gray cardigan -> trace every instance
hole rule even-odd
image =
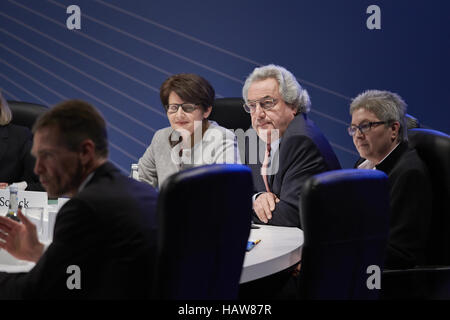
[[[236,137],[233,132],[218,125],[214,121],[209,121],[210,125],[203,135],[202,140],[195,144],[193,148],[187,149],[183,149],[180,156],[181,143],[172,148],[169,141],[174,130],[170,127],[164,128],[155,132],[150,145],[138,162],[138,166],[139,180],[150,184],[156,188],[160,188],[167,177],[182,170],[196,166],[218,163],[240,163]]]

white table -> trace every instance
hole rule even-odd
[[[0,249],[0,271],[9,272],[28,272],[34,267],[35,263],[21,260],[12,257],[9,253],[4,250]],[[47,247],[51,243],[54,225],[57,213],[58,207],[57,205],[49,205],[44,209],[43,224],[43,233],[39,237],[41,242]],[[36,223],[32,217],[28,218],[34,223]]]
[[[16,259],[16,258],[12,257],[9,253],[2,249],[0,249],[0,272],[8,272],[12,273],[17,272],[27,272],[29,271],[34,267],[35,263]]]
[[[252,229],[250,235],[249,240],[262,240],[251,251],[247,252],[244,261],[243,269],[241,275],[240,283],[244,283],[270,275],[283,270],[295,264],[301,260],[301,256],[303,243],[303,231],[297,228],[258,225],[261,229]],[[34,263],[19,260],[15,259],[3,250],[0,250],[0,271],[15,272],[27,272],[32,269]]]
[[[251,229],[249,240],[262,240],[254,248],[246,253],[240,283],[249,282],[275,273],[283,270],[299,262],[301,259],[302,248],[304,239],[302,229],[291,227],[278,227],[274,226],[258,225],[261,229]]]

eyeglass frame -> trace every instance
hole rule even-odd
[[[353,137],[356,133],[356,130],[359,130],[361,134],[365,134],[366,132],[370,131],[373,126],[377,126],[383,124],[388,124],[393,122],[395,120],[387,120],[385,121],[379,121],[369,122],[358,125],[350,125],[347,129],[348,134]],[[353,133],[350,132],[353,131]],[[362,128],[365,127],[364,129]],[[354,131],[352,130],[355,129]]]
[[[243,106],[244,110],[248,113],[252,113],[255,111],[258,104],[264,111],[267,111],[272,109],[276,106],[279,101],[280,100],[272,97],[265,97],[260,99],[248,101],[248,102],[243,104]],[[273,105],[270,107],[266,108],[262,106],[261,101],[272,100]],[[256,104],[252,112],[252,108],[247,104],[249,103],[254,103]]]
[[[167,113],[172,114],[177,113],[180,107],[181,107],[183,111],[187,113],[191,113],[200,108],[200,106],[199,104],[191,103],[184,103],[180,104],[172,103],[170,104],[164,105],[165,108]],[[176,105],[177,107],[176,111],[172,112],[169,111],[170,106],[174,106],[172,105]],[[186,110],[185,107],[187,107],[187,105],[195,107],[190,111]]]

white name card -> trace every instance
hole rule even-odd
[[[48,204],[48,195],[46,192],[28,191],[22,191],[18,190],[18,199],[19,203],[23,208],[34,207],[38,207],[47,208]],[[7,213],[9,205],[9,189],[0,189],[0,214],[4,215]]]

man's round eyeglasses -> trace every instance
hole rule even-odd
[[[170,113],[176,113],[180,107],[181,107],[183,111],[187,113],[191,113],[197,109],[199,108],[199,106],[195,104],[191,103],[185,103],[181,104],[169,104],[164,106],[167,112]]]
[[[255,100],[249,101],[245,104],[243,106],[245,110],[247,113],[251,113],[255,112],[257,105],[259,104],[261,108],[265,111],[272,109],[278,102],[278,100],[273,98],[264,98],[260,100]]]
[[[352,125],[347,128],[348,133],[350,136],[354,136],[358,130],[363,134],[369,131],[372,127],[383,124],[390,123],[391,121],[390,120],[386,121],[369,122],[358,125]]]

